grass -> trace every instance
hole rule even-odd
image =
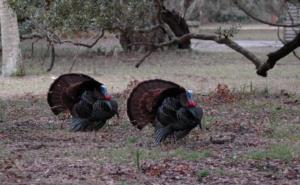
[[[298,124],[299,120],[296,116],[294,120],[286,119],[289,117],[293,117],[299,114],[300,110],[298,106],[291,106],[287,105],[282,102],[278,101],[274,101],[267,98],[262,100],[261,99],[253,101],[247,101],[246,106],[247,110],[255,114],[259,114],[263,110],[268,114],[265,120],[265,125],[270,130],[264,135],[270,138],[287,140],[296,141],[300,141],[300,128]],[[292,96],[291,100],[297,100],[298,96]],[[270,97],[273,98],[275,97]]]
[[[184,160],[191,161],[196,161],[207,158],[211,156],[212,156],[212,152],[210,150],[198,151],[193,151],[181,148],[174,149],[176,150],[170,152],[170,155],[176,157],[180,158]]]
[[[116,92],[120,92],[125,89],[127,85],[130,81],[135,79],[140,80],[155,78],[161,78],[174,81],[185,87],[201,93],[206,94],[214,90],[218,83],[223,83],[228,84],[231,89],[235,89],[243,91],[250,90],[248,91],[262,90],[267,86],[269,94],[282,89],[292,92],[300,93],[300,90],[298,61],[290,55],[279,62],[283,65],[278,65],[270,71],[268,78],[262,78],[256,75],[254,66],[239,54],[234,52],[212,52],[190,51],[174,51],[156,52],[151,55],[139,69],[134,68],[135,63],[144,55],[141,53],[120,53],[117,55],[108,57],[90,54],[85,50],[79,49],[79,54],[72,72],[79,72],[91,75],[101,82],[106,83],[111,91]],[[28,76],[21,78],[1,78],[0,82],[2,87],[0,94],[1,97],[25,94],[23,93],[45,94],[53,80],[52,76],[56,77],[61,74],[68,72],[74,60],[74,55],[78,54],[77,49],[68,46],[57,48],[57,59],[53,69],[49,74],[45,71],[49,65],[48,59],[43,59],[46,48],[36,49],[34,57],[25,57],[25,65]],[[266,53],[257,53],[258,57],[265,57]],[[25,55],[30,55],[31,50],[26,50]]]
[[[220,176],[225,176],[226,174],[225,170],[222,168],[217,168],[219,169],[215,169],[215,173],[216,173]]]
[[[209,176],[210,172],[207,170],[201,170],[197,172],[197,177],[199,182],[202,182],[204,180],[202,179],[206,177]]]
[[[201,123],[204,130],[205,128],[209,129],[212,125],[213,123],[219,119],[220,118],[214,117],[216,116],[205,115],[204,114],[203,119]]]
[[[268,134],[267,133],[267,137],[278,139],[289,140],[289,141],[293,141],[295,142],[300,141],[300,126],[296,124],[292,124],[288,125],[286,124],[282,124],[284,125],[277,125],[272,127],[272,132]]]
[[[51,116],[52,114],[49,109],[48,105],[43,98],[39,97],[34,97],[34,99],[31,99],[30,94],[29,94],[22,99],[18,99],[17,101],[8,100],[2,99],[4,100],[0,100],[0,121],[1,123],[1,118],[7,120],[11,118],[9,117],[14,117],[14,119],[22,119],[25,117],[29,117],[34,115],[32,114],[38,114],[41,116]],[[33,109],[37,109],[35,108],[40,108],[39,112],[38,113],[34,112],[29,112],[29,113],[26,111]]]
[[[128,163],[133,162],[136,166],[141,161],[158,160],[162,160],[167,158],[174,157],[182,160],[191,161],[195,161],[202,160],[211,156],[212,156],[212,152],[208,150],[200,151],[193,151],[181,148],[177,148],[173,150],[167,151],[162,151],[158,148],[151,149],[143,148],[137,148],[130,146],[125,146],[123,147],[113,148],[91,149],[84,152],[81,150],[72,150],[64,152],[64,156],[76,159],[81,159],[85,158],[88,159],[92,159],[100,162],[101,163],[110,162],[123,164],[121,163]],[[137,152],[139,153],[137,160]]]
[[[4,101],[1,101],[0,99],[0,123],[5,121],[5,112],[4,105]]]
[[[133,136],[129,136],[127,139],[127,142],[133,144],[137,142],[138,141],[138,137]]]
[[[261,150],[255,150],[248,153],[247,158],[257,160],[276,159],[286,161],[291,161],[294,159],[300,159],[300,151],[297,147],[290,144],[276,144],[278,145],[273,145],[268,148],[269,149]]]

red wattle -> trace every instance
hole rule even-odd
[[[105,98],[103,99],[107,100],[111,100],[112,97],[109,95],[103,97]]]
[[[194,107],[198,104],[194,101],[189,101],[188,103],[188,107]]]

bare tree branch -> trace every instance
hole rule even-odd
[[[173,31],[172,40],[160,43],[133,43],[133,45],[147,45],[152,46],[153,49],[144,55],[135,66],[138,67],[144,62],[146,58],[150,56],[155,49],[174,44],[179,44],[189,39],[208,40],[214,41],[219,44],[224,44],[234,50],[241,54],[251,61],[256,67],[258,75],[265,77],[267,76],[267,71],[273,68],[278,60],[279,60],[295,50],[296,48],[300,46],[300,33],[298,33],[296,37],[291,41],[287,43],[284,43],[284,46],[274,52],[269,53],[267,61],[263,62],[258,58],[252,52],[241,46],[232,40],[228,36],[220,35],[213,35],[199,34],[189,33],[179,37],[175,36]],[[287,25],[277,24],[270,23],[259,19],[253,16],[249,13],[241,6],[239,4],[237,0],[233,0],[233,2],[249,16],[265,24],[268,24],[273,26],[282,27],[291,27],[300,26],[300,24]],[[164,26],[162,21],[160,20],[161,25]],[[160,3],[160,0],[156,0],[156,2]],[[167,30],[169,28],[164,28]],[[172,30],[169,31],[172,32]]]
[[[154,49],[149,50],[140,60],[139,60],[135,66],[136,68],[140,68],[138,67],[144,62],[147,57],[148,57],[153,53]]]
[[[162,28],[170,38],[171,39],[176,38],[176,36],[174,32],[172,30],[169,25],[164,22],[161,16],[162,15],[163,7],[163,2],[160,1],[162,0],[155,0],[156,5],[157,9],[157,15],[156,17],[159,23],[160,27],[162,27]]]
[[[280,42],[285,45],[286,44],[288,43],[285,41],[283,41],[285,40],[281,38],[280,33],[280,27],[278,27],[277,32],[277,37]],[[296,52],[297,51],[292,51],[293,54],[296,59],[300,60],[300,58]]]
[[[152,26],[142,29],[135,29],[132,31],[142,33],[147,33],[155,31],[157,29],[161,28],[161,25],[159,24],[157,25]]]
[[[293,17],[290,12],[291,11],[287,11],[289,17],[293,25],[294,23],[295,22]],[[300,59],[300,58],[296,52],[296,51],[291,52],[293,53],[294,57],[298,59],[299,61]],[[298,34],[297,29],[296,31],[295,27],[292,27],[292,31],[293,30],[295,34]],[[284,44],[286,44],[286,42],[283,42],[283,39],[279,40]],[[278,30],[278,39],[279,37],[279,28]],[[296,6],[295,4],[294,6]]]
[[[300,32],[292,41],[287,43],[282,47],[276,51],[268,54],[268,58],[266,62],[261,66],[258,68],[257,73],[259,75],[266,77],[267,75],[267,71],[273,68],[278,60],[279,60],[295,50],[296,48],[300,46]]]
[[[163,42],[158,44],[152,43],[133,43],[139,45],[141,44],[154,46],[152,47],[155,48],[162,48],[162,47],[171,45],[176,43],[180,43],[184,42],[189,39],[208,40],[215,41],[215,42],[220,44],[224,44],[243,55],[253,63],[256,67],[258,69],[262,63],[253,53],[246,49],[241,46],[232,40],[227,37],[220,37],[216,35],[212,35],[200,34],[188,33],[190,34],[186,34],[180,37],[176,37],[173,39],[169,41]],[[151,52],[149,55],[146,55],[147,57],[150,56]]]
[[[290,42],[286,43],[283,47],[274,52],[272,52],[267,55],[268,57],[267,61],[263,63],[260,59],[256,57],[253,53],[245,48],[244,48],[232,40],[227,37],[222,37],[215,35],[198,34],[190,33],[191,34],[186,34],[180,37],[177,37],[169,41],[164,42],[156,44],[157,43],[135,43],[133,44],[141,45],[141,44],[145,45],[149,45],[153,47],[153,51],[149,52],[138,62],[136,66],[139,67],[144,60],[151,55],[154,50],[162,47],[172,45],[172,44],[184,42],[187,38],[188,39],[209,40],[214,41],[219,44],[224,44],[241,54],[251,61],[256,67],[258,76],[259,75],[265,77],[267,76],[267,71],[273,68],[277,61],[284,57],[295,50],[296,48],[300,46],[300,33]]]
[[[91,48],[96,45],[99,40],[104,36],[105,30],[102,30],[101,34],[98,34],[98,35],[93,43],[89,44],[80,43],[71,41],[72,40],[59,40],[58,43],[62,44],[67,43],[72,44],[76,46],[81,46],[89,48]]]
[[[25,35],[21,35],[20,38],[22,40],[35,39],[33,38],[42,39],[44,38],[44,36],[37,34],[27,34]]]
[[[271,26],[282,27],[299,27],[300,25],[300,24],[293,24],[289,25],[285,24],[272,23],[261,19],[253,15],[241,5],[240,4],[238,0],[232,0],[234,4],[248,16],[255,20],[264,24],[266,24]]]
[[[79,55],[78,51],[77,54],[73,57],[73,61],[70,68],[69,69],[69,73],[71,73],[77,61]]]

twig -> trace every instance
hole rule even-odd
[[[77,59],[79,55],[79,54],[77,51],[78,54],[73,57],[73,61],[71,67],[69,69],[69,73],[71,73],[74,67],[76,62],[77,62]]]
[[[46,37],[38,34],[29,34],[27,35],[21,35],[20,38],[21,40],[34,39],[34,38],[41,39],[45,38]]]
[[[157,25],[152,26],[142,29],[136,29],[132,30],[135,32],[142,33],[148,33],[160,28],[161,28],[161,25],[159,24]]]
[[[135,66],[136,68],[140,68],[138,67],[144,62],[147,57],[148,57],[153,53],[154,49],[149,50],[140,60],[139,60]]]
[[[38,38],[32,42],[31,45],[31,57],[33,57],[34,53],[34,44],[38,42],[40,39],[41,38]]]
[[[74,42],[70,40],[60,40],[59,43],[62,44],[67,43],[72,44],[76,46],[81,46],[89,48],[91,48],[95,45],[96,45],[99,40],[104,36],[105,30],[102,30],[101,34],[98,35],[93,43],[89,44]]]

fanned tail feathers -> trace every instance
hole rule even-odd
[[[159,79],[151,80],[144,81],[137,85],[132,91],[127,101],[127,113],[130,120],[133,125],[140,129],[141,129],[145,126],[150,123],[154,123],[155,116],[159,106],[158,105],[162,102],[165,97],[184,91],[184,89],[178,85],[172,82]]]
[[[57,115],[62,112],[68,110],[72,104],[76,97],[68,97],[68,98],[70,102],[64,102],[66,101],[63,97],[74,84],[78,84],[82,83],[86,81],[91,81],[96,84],[101,84],[92,78],[86,75],[77,73],[69,73],[60,76],[52,83],[49,89],[47,96],[47,100],[50,107],[52,111],[55,115]],[[81,90],[83,89],[78,89]]]

